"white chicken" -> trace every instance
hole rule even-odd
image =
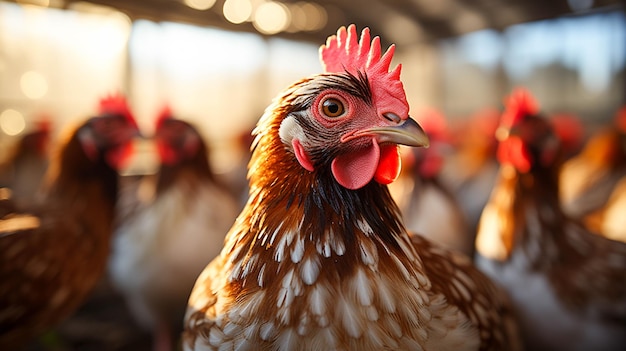
[[[189,123],[172,117],[167,108],[157,121],[155,138],[161,165],[157,174],[125,181],[118,204],[118,224],[113,243],[113,252],[109,265],[110,276],[114,284],[125,297],[130,309],[139,323],[154,333],[154,350],[172,350],[181,331],[187,300],[195,279],[207,263],[217,255],[223,246],[224,236],[233,222],[238,210],[237,202],[216,180],[209,163],[207,147],[196,129]]]

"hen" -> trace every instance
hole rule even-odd
[[[326,72],[306,78],[292,85],[277,98],[259,121],[249,171],[250,193],[249,200],[227,235],[224,249],[200,275],[190,297],[183,336],[184,349],[189,350],[245,349],[250,350],[401,350],[516,350],[513,325],[502,295],[486,277],[473,268],[466,257],[449,253],[434,247],[420,236],[410,237],[402,223],[400,213],[386,186],[396,178],[400,167],[398,145],[426,146],[429,140],[417,123],[408,116],[408,106],[398,67],[388,72],[394,46],[381,56],[380,39],[376,36],[370,44],[369,28],[364,29],[358,41],[355,25],[339,29],[319,51]]]
[[[41,332],[69,316],[83,301],[100,278],[106,266],[117,188],[117,169],[123,161],[132,138],[138,133],[137,125],[129,112],[124,100],[116,96],[101,100],[101,114],[91,118],[73,131],[67,140],[59,146],[58,154],[52,159],[48,173],[45,194],[41,206],[25,209],[14,206],[7,199],[0,202],[4,213],[0,222],[0,312],[0,350],[14,350]]]
[[[130,309],[139,323],[154,334],[153,350],[172,350],[177,337],[182,330],[183,318],[188,298],[196,278],[202,270],[220,251],[223,246],[225,234],[236,217],[239,208],[235,199],[217,182],[209,164],[208,149],[201,136],[191,124],[173,117],[168,108],[157,118],[155,140],[161,163],[157,175],[143,177],[134,181],[130,178],[125,180],[118,203],[119,222],[115,232],[112,254],[109,263],[109,272],[113,283],[124,296]]]
[[[493,279],[508,289],[520,315],[525,342],[530,350],[622,350],[626,340],[626,244],[590,233],[581,224],[565,215],[560,206],[558,195],[558,173],[562,156],[559,142],[548,121],[540,116],[537,103],[525,89],[515,90],[509,98],[497,134],[500,141],[498,155],[501,166],[498,182],[482,215],[477,240],[476,264]]]
[[[428,109],[421,113],[418,119],[424,130],[429,135],[430,143],[429,148],[410,148],[407,158],[406,166],[403,165],[399,180],[389,185],[391,193],[401,209],[405,226],[409,231],[419,233],[429,240],[438,244],[445,248],[455,250],[472,257],[474,246],[474,237],[471,233],[464,213],[457,200],[447,186],[442,183],[441,176],[441,170],[451,150],[451,144],[450,135],[445,117],[436,110]],[[398,190],[402,190],[403,196],[396,195],[398,191],[394,189],[397,183],[405,184]]]
[[[626,242],[626,230],[623,224],[615,227],[610,216],[606,217],[607,211],[616,212],[617,206],[610,210],[606,205],[610,203],[615,206],[616,200],[609,201],[611,194],[615,191],[614,199],[619,196],[619,190],[615,189],[620,181],[626,181],[626,106],[617,113],[612,125],[603,128],[591,137],[580,154],[564,164],[560,173],[560,196],[565,212],[573,217],[580,218],[594,231]],[[622,214],[625,208],[621,207]]]

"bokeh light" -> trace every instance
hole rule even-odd
[[[234,24],[238,24],[242,23],[246,21],[251,17],[252,13],[252,3],[248,0],[226,0],[223,6],[223,13],[226,19],[230,22]]]
[[[302,1],[288,5],[291,16],[291,22],[288,31],[294,32],[301,31],[316,31],[321,29],[327,24],[327,14],[325,9],[319,5],[309,2]]]
[[[255,12],[253,26],[260,32],[266,34],[275,34],[284,30],[288,27],[290,20],[290,15],[286,6],[277,2],[265,2],[258,7]]]
[[[20,86],[24,95],[33,100],[42,98],[48,91],[48,84],[46,78],[41,74],[37,72],[33,71],[28,71],[21,76],[20,81]]]
[[[186,5],[191,8],[202,11],[207,10],[214,6],[216,0],[184,0],[185,5]]]
[[[315,31],[320,30],[326,26],[327,22],[327,13],[325,9],[321,6],[315,3],[307,2],[301,2],[296,4],[298,4],[306,15],[306,21],[303,29],[306,31]]]
[[[23,115],[19,112],[12,109],[8,109],[0,113],[0,128],[6,135],[13,136],[17,135],[23,132],[26,126],[25,120]]]

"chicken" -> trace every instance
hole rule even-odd
[[[35,123],[34,129],[23,135],[8,153],[8,156],[0,164],[0,187],[10,188],[12,197],[21,203],[25,204],[30,202],[35,201],[42,180],[48,166],[48,149],[50,138],[51,124],[50,119],[46,117]]]
[[[319,51],[326,72],[300,80],[279,95],[257,123],[253,154],[249,166],[250,198],[227,235],[224,248],[200,275],[190,296],[183,337],[184,350],[250,349],[259,350],[419,350],[516,350],[515,325],[509,313],[505,296],[463,256],[436,248],[420,236],[410,237],[401,220],[401,215],[386,186],[398,176],[400,164],[398,145],[427,146],[428,140],[420,126],[408,116],[409,109],[400,76],[400,66],[389,72],[394,46],[390,47],[382,57],[379,36],[370,41],[369,29],[364,29],[359,41],[354,24],[340,29]]]
[[[605,232],[603,223],[609,200],[618,183],[626,179],[626,106],[616,114],[613,124],[602,129],[592,136],[578,156],[572,158],[564,164],[560,173],[560,197],[565,211],[568,215],[581,219],[588,225],[590,229],[600,234],[608,234],[623,241],[625,235],[616,234],[615,229]],[[606,225],[614,227],[611,223]],[[615,200],[610,203],[615,204]]]
[[[519,87],[508,99],[497,134],[499,139],[498,156],[501,166],[498,180],[481,218],[476,244],[476,262],[480,269],[508,290],[520,316],[522,330],[528,350],[622,350],[626,342],[626,250],[626,244],[591,233],[578,222],[564,214],[558,199],[558,172],[563,157],[559,142],[548,120],[537,114],[540,108],[528,91]]]
[[[440,173],[443,165],[452,147],[449,132],[445,118],[441,113],[433,109],[427,109],[418,116],[420,124],[428,135],[430,140],[430,148],[410,148],[407,158],[408,167],[403,167],[398,181],[389,185],[392,195],[400,207],[405,225],[409,231],[421,234],[428,239],[448,249],[456,250],[473,257],[474,237],[471,233],[464,213],[457,200],[449,189],[441,182]],[[400,189],[404,194],[395,195],[394,188],[397,183],[404,184]]]
[[[0,312],[0,350],[16,350],[38,334],[69,316],[88,295],[105,270],[109,247],[117,188],[117,168],[121,166],[129,150],[130,141],[138,132],[137,126],[124,101],[120,96],[102,99],[99,115],[89,119],[72,132],[68,139],[60,145],[56,157],[52,159],[46,178],[45,193],[41,205],[26,209],[15,206],[8,199],[0,202],[2,217],[0,221]]]
[[[209,151],[198,131],[189,123],[173,117],[169,109],[165,109],[157,120],[155,138],[161,165],[157,175],[146,176],[137,181],[125,181],[118,204],[119,223],[115,231],[112,253],[109,264],[110,277],[115,286],[124,296],[131,311],[139,323],[154,334],[154,350],[172,350],[182,327],[187,301],[195,280],[202,270],[220,251],[223,246],[225,234],[236,217],[239,206],[236,199],[217,182],[211,169],[208,157]]]
[[[480,216],[495,182],[499,167],[495,155],[497,142],[494,136],[499,117],[499,111],[494,108],[484,108],[465,120],[457,122],[452,133],[453,152],[448,154],[440,172],[440,179],[442,184],[451,191],[463,211],[471,232],[475,233]]]

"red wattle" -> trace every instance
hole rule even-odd
[[[339,155],[332,161],[331,168],[333,174],[337,182],[346,188],[353,190],[361,188],[369,183],[374,176],[378,167],[381,152],[378,143],[373,138],[370,146],[357,150]]]
[[[106,156],[106,159],[110,166],[111,166],[115,169],[120,169],[126,166],[126,164],[130,159],[133,153],[134,149],[134,144],[129,142],[119,146],[115,149],[109,151]]]
[[[433,149],[430,149],[424,153],[423,158],[419,166],[419,174],[426,179],[432,179],[436,177],[440,172],[443,166],[444,161],[443,157],[436,152],[429,152]]]
[[[497,152],[497,156],[500,163],[513,165],[519,172],[524,173],[528,172],[531,167],[531,155],[521,139],[517,137],[511,137],[508,139],[501,141]]]
[[[398,178],[401,170],[401,159],[399,146],[394,144],[380,146],[380,159],[374,177],[377,182],[383,184],[390,184]]]
[[[175,151],[165,143],[161,143],[157,142],[157,149],[160,159],[161,163],[168,165],[171,165],[176,163],[178,159],[178,157]]]

